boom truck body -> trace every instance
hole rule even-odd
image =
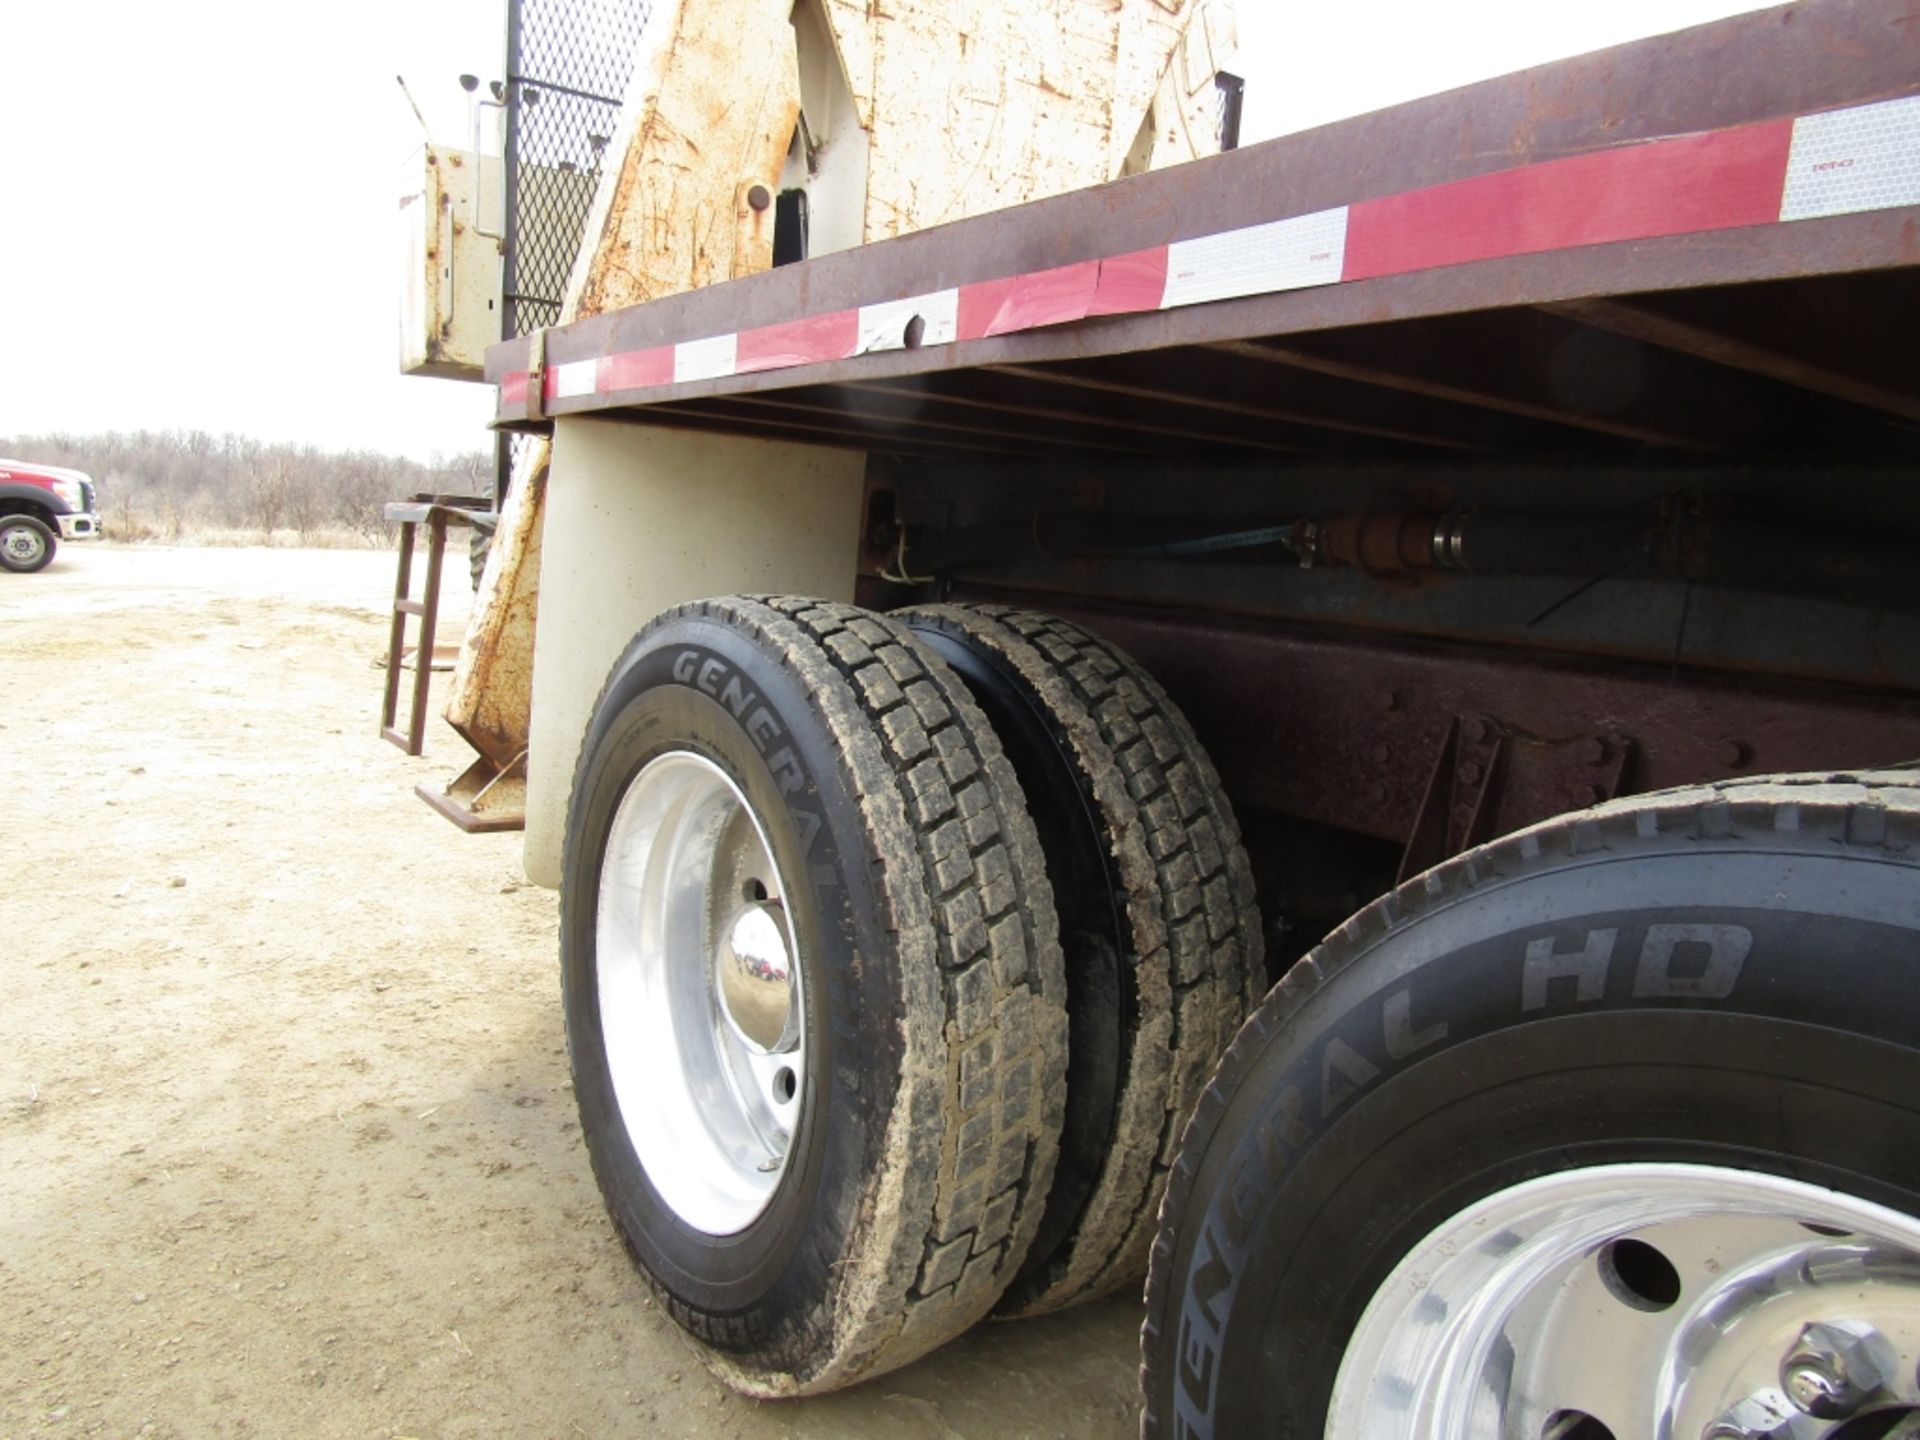
[[[1025,69],[1013,11],[981,70],[942,6],[841,6],[665,12],[598,190],[562,324],[487,352],[501,426],[548,442],[510,494],[450,713],[490,764],[526,763],[526,870],[560,891],[564,1003],[582,1128],[612,1216],[652,1288],[730,1382],[755,1395],[813,1394],[907,1362],[985,1315],[1034,1315],[1146,1280],[1143,1435],[1826,1438],[1920,1432],[1920,571],[1920,27],[1900,0],[1804,0],[1163,169],[1151,157],[1198,96],[1194,7],[1053,6]],[[1117,24],[1078,78],[1112,87],[1091,175],[892,225],[891,196],[1047,168],[992,149],[1015,96],[1045,118],[1063,14]],[[694,164],[688,110],[723,52],[742,96],[782,93]],[[1143,17],[1163,28],[1153,62],[1102,72]],[[884,142],[887,97],[907,92],[920,163]],[[872,60],[898,41],[944,83],[910,86]],[[835,60],[810,101],[806,52]]]

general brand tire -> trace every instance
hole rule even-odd
[[[1263,949],[1249,866],[1230,805],[1200,742],[1163,690],[1123,652],[1057,617],[1003,607],[939,605],[893,614],[964,679],[1003,742],[1038,822],[1066,950],[1071,1039],[1061,1160],[1035,1249],[998,1308],[1003,1315],[1038,1314],[1098,1296],[1143,1278],[1162,1191],[1179,1135],[1213,1068],[1264,985]]]
[[[57,547],[57,537],[52,528],[35,517],[22,514],[0,515],[0,568],[15,573],[33,573],[45,568],[51,561]]]
[[[561,907],[564,1006],[576,1093],[592,1163],[614,1222],[665,1307],[707,1350],[712,1367],[738,1389],[764,1396],[825,1392],[911,1361],[988,1313],[1027,1255],[1052,1178],[1062,1117],[1067,1033],[1058,931],[1036,836],[1008,761],[960,682],[891,624],[854,606],[785,598],[725,598],[679,608],[646,626],[613,669],[585,738],[570,805]],[[599,924],[600,890],[619,896],[628,882],[606,853],[621,801],[648,765],[662,758],[724,775],[762,826],[795,946],[805,1059],[784,1159],[761,1212],[739,1228],[691,1225],[662,1194],[684,1184],[674,1161],[649,1171],[617,1095],[597,968],[626,954],[627,941]]]
[[[1704,1165],[1736,1185],[1785,1186],[1784,1176],[1908,1218],[1920,1216],[1920,790],[1911,771],[1767,779],[1640,797],[1545,823],[1445,863],[1365,909],[1292,969],[1238,1036],[1185,1135],[1154,1249],[1143,1338],[1144,1436],[1322,1436],[1342,1358],[1371,1299],[1394,1305],[1406,1297],[1382,1287],[1399,1262],[1476,1204],[1623,1165]],[[1607,1420],[1619,1440],[1653,1429]],[[1429,1294],[1423,1324],[1447,1310]]]

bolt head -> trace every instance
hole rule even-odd
[[[1741,1399],[1703,1432],[1702,1440],[1793,1440],[1796,1419],[1794,1408],[1780,1392],[1769,1388]]]

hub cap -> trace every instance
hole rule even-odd
[[[29,563],[39,558],[45,547],[45,541],[39,533],[26,525],[6,526],[0,533],[0,542],[9,556],[18,562]]]
[[[1748,1171],[1684,1165],[1624,1165],[1589,1168],[1536,1179],[1498,1193],[1458,1214],[1414,1247],[1368,1304],[1340,1365],[1326,1433],[1330,1440],[1466,1440],[1845,1440],[1920,1423],[1920,1223],[1910,1216],[1824,1188]]]
[[[801,966],[782,881],[760,821],[731,777],[705,756],[673,751],[648,763],[629,787],[615,814],[603,865],[596,922],[597,990],[605,1055],[624,1126],[651,1184],[680,1219],[707,1234],[731,1234],[745,1228],[765,1210],[783,1174],[807,1079]]]

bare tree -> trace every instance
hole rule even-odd
[[[247,478],[247,495],[250,520],[261,530],[263,543],[271,543],[274,530],[279,529],[288,504],[290,485],[288,470],[284,460],[275,456],[251,468]]]
[[[418,492],[484,494],[491,477],[491,456],[482,450],[434,458],[432,465],[367,450],[329,452],[307,447],[273,445],[232,433],[139,431],[80,436],[57,433],[0,437],[0,454],[85,470],[99,482],[98,500],[110,534],[135,539],[159,534],[179,540],[199,529],[258,530],[266,537],[289,525],[306,541],[330,527],[376,541],[385,538],[384,503]]]

